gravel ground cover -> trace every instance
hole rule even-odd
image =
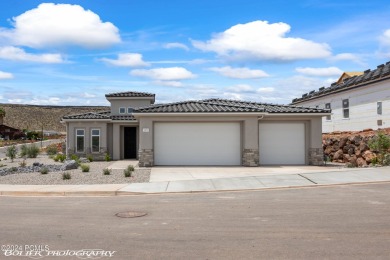
[[[103,169],[108,167],[114,162],[107,162],[92,162],[87,164],[90,165],[90,172],[82,172],[80,168],[74,170],[62,171],[52,171],[47,174],[42,174],[39,172],[19,172],[8,174],[4,176],[0,176],[0,184],[38,185],[67,185],[90,184],[113,184],[132,183],[149,182],[150,176],[150,169],[140,169],[136,168],[131,177],[125,177],[122,169],[112,169],[110,175],[103,175]],[[25,161],[27,166],[32,166],[34,162],[37,162],[44,165],[61,166],[62,162],[55,162],[46,155],[39,155],[38,158],[29,158]],[[12,164],[10,159],[0,161],[0,169],[6,168],[19,167],[21,162],[23,162],[23,158],[16,158]],[[63,180],[62,176],[63,172],[70,173],[71,179],[67,180]]]

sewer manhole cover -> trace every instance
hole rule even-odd
[[[114,215],[121,218],[133,218],[145,216],[148,214],[145,212],[129,211],[125,212],[121,212]]]

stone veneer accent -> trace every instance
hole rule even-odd
[[[259,164],[259,150],[257,149],[244,149],[242,155],[242,164],[243,166],[252,167],[257,167]]]
[[[139,152],[139,167],[152,167],[154,164],[153,149],[140,149]]]
[[[313,165],[318,166],[324,165],[324,155],[323,148],[309,148],[309,165]]]

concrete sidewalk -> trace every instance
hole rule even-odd
[[[376,168],[354,169],[335,172],[317,172],[305,173],[283,174],[276,174],[260,176],[250,176],[231,178],[203,179],[153,182],[145,183],[119,184],[79,185],[0,185],[0,195],[7,196],[104,196],[127,195],[169,193],[206,192],[226,191],[249,190],[257,190],[275,188],[302,187],[312,187],[326,185],[351,184],[363,183],[382,182],[390,181],[390,167]]]

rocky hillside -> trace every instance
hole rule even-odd
[[[372,164],[373,160],[377,157],[375,151],[371,151],[368,146],[368,143],[377,132],[371,129],[367,129],[359,132],[335,132],[323,135],[323,145],[324,153],[331,161],[336,162],[349,164],[355,167],[363,167]],[[385,129],[380,130],[388,135],[390,135],[390,127]]]
[[[42,124],[44,130],[52,130],[60,132],[65,132],[65,126],[59,122],[64,115],[84,113],[94,111],[105,111],[109,110],[109,107],[83,106],[46,106],[30,105],[8,104],[0,104],[0,107],[4,109],[7,115],[4,118],[4,124],[13,127],[20,129],[38,130],[42,129]]]

